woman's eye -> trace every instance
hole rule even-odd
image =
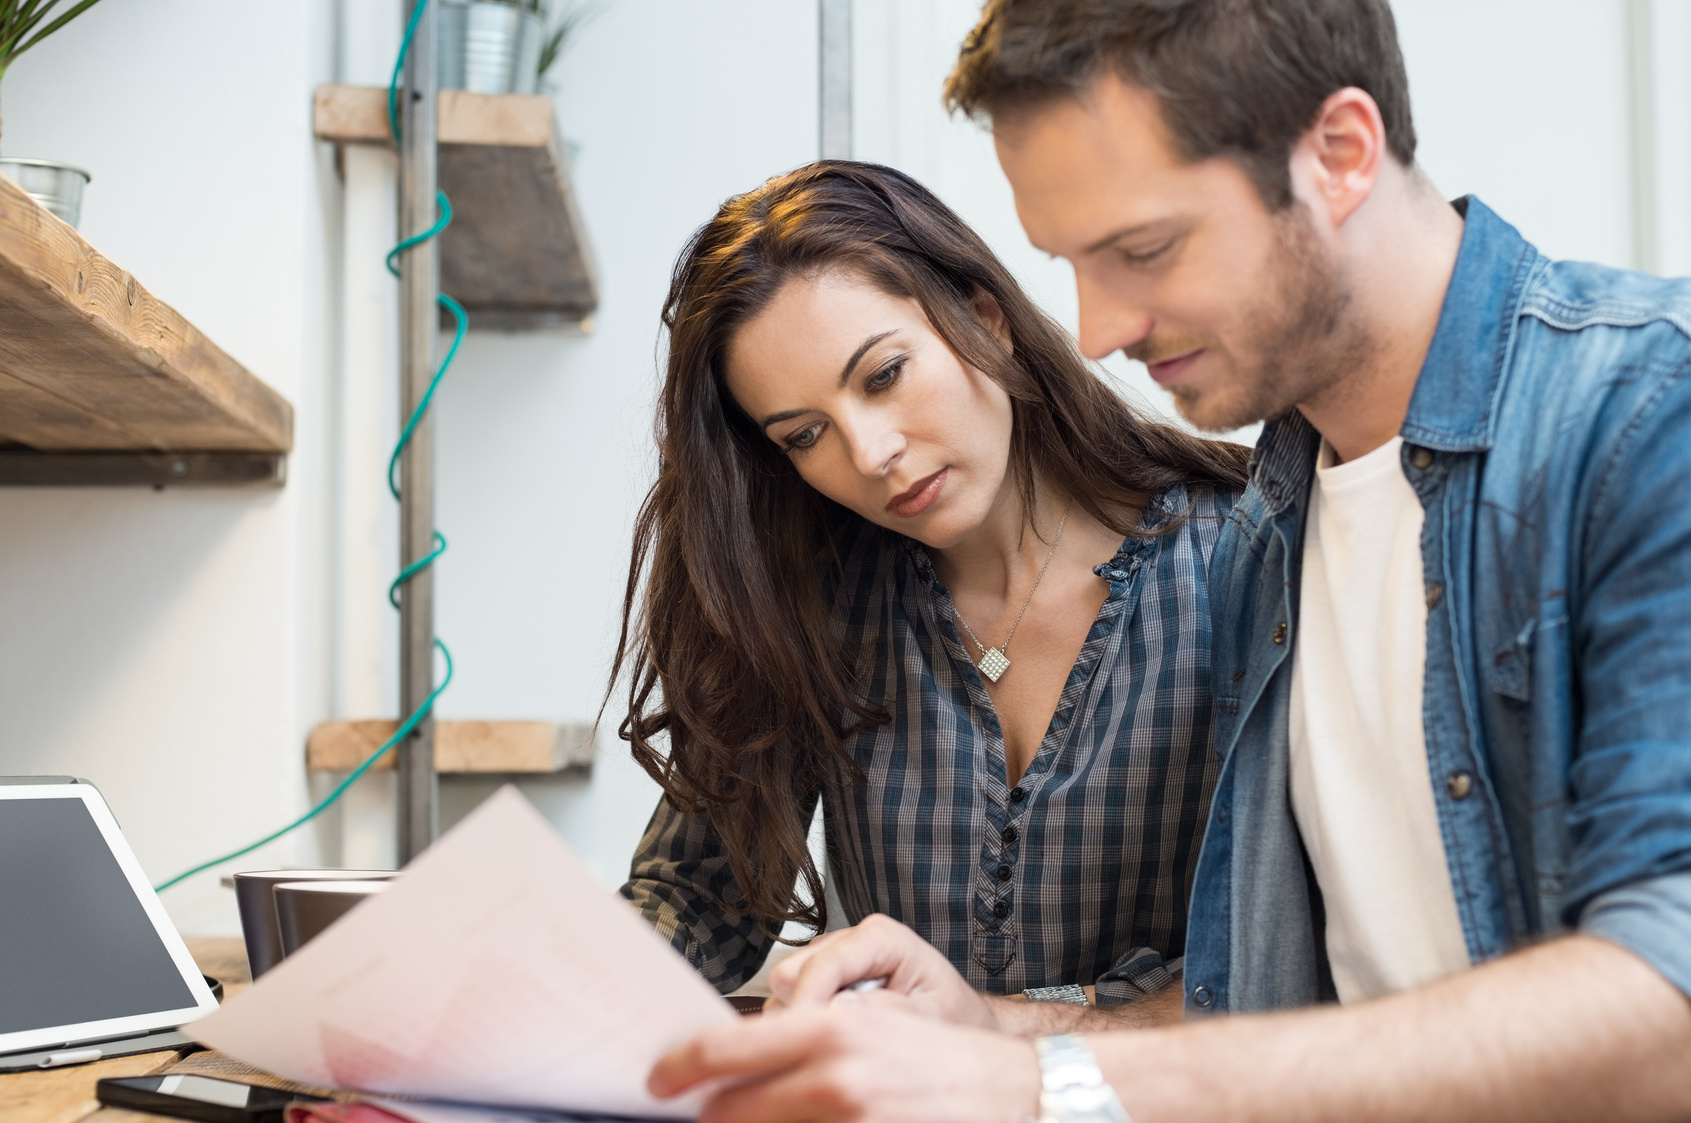
[[[873,391],[883,390],[894,384],[898,379],[906,362],[905,358],[901,357],[884,367],[865,381],[866,390]]]
[[[812,425],[787,438],[785,445],[786,451],[804,450],[813,446],[819,437],[820,426]]]

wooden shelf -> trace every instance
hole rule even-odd
[[[598,304],[597,275],[549,97],[527,95],[489,95],[447,89],[439,94],[437,130],[439,185],[451,201],[455,218],[440,238],[440,286],[470,311],[472,328],[518,329],[586,323]],[[319,139],[336,143],[390,146],[386,88],[327,85],[318,87],[314,96],[314,133]]]
[[[594,753],[591,725],[529,721],[439,721],[435,727],[435,766],[438,773],[555,773],[565,769],[590,767]],[[353,770],[393,734],[399,723],[394,720],[353,720],[321,723],[309,733],[306,750],[308,771],[345,773]],[[394,753],[390,751],[372,770],[391,770],[394,766]]]
[[[258,454],[273,464],[265,481],[279,484],[281,459],[292,445],[292,408],[286,400],[222,351],[182,317],[8,180],[0,180],[0,445],[23,446],[38,453],[143,453]],[[53,479],[55,456],[33,461],[33,483],[86,481]],[[126,459],[115,455],[106,462],[108,471]]]

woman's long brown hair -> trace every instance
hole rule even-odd
[[[630,669],[629,713],[618,731],[678,811],[707,815],[729,863],[740,899],[723,902],[738,915],[754,914],[773,935],[790,919],[821,929],[827,924],[821,877],[808,849],[804,793],[817,791],[829,774],[858,775],[845,739],[853,730],[886,718],[864,706],[832,626],[822,590],[842,537],[862,522],[805,484],[787,458],[734,403],[723,380],[731,338],[791,279],[835,269],[852,270],[887,293],[917,300],[936,331],[961,358],[1004,387],[1014,410],[1011,463],[1028,510],[1036,479],[1125,535],[1135,530],[1146,497],[1179,482],[1198,488],[1243,486],[1248,449],[1204,440],[1141,416],[1088,368],[1065,332],[1039,311],[981,239],[929,191],[899,171],[872,164],[823,160],[728,200],[682,251],[662,313],[669,338],[667,373],[656,415],[659,474],[638,515],[611,688]],[[973,312],[981,293],[998,302],[1011,337],[1008,352]]]

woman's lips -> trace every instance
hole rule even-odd
[[[909,489],[888,502],[886,510],[899,517],[914,518],[929,508],[938,498],[945,484],[949,469],[945,468],[919,481]]]
[[[1147,369],[1155,381],[1160,385],[1166,385],[1176,380],[1187,371],[1196,359],[1203,353],[1201,349],[1173,359],[1148,365]]]

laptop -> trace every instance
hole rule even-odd
[[[217,1002],[94,785],[69,777],[0,777],[0,1073],[44,1068],[176,1047],[190,1042],[176,1027],[217,1009]]]

